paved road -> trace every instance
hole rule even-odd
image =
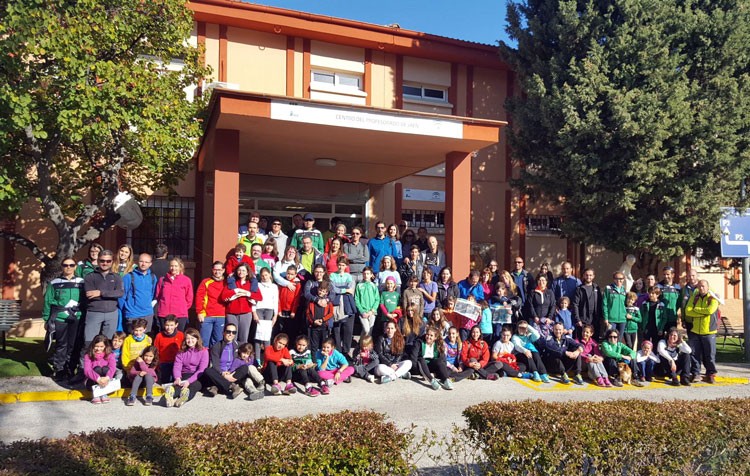
[[[285,417],[339,411],[347,409],[368,409],[387,414],[389,418],[403,428],[409,427],[412,423],[421,429],[429,428],[441,434],[449,434],[453,424],[463,425],[464,420],[461,414],[466,406],[490,400],[508,401],[528,399],[541,399],[549,401],[598,401],[627,398],[639,398],[652,401],[672,399],[712,399],[724,397],[750,397],[750,385],[714,386],[705,385],[688,388],[616,389],[598,389],[584,390],[571,385],[569,389],[561,389],[561,385],[536,388],[530,388],[516,380],[506,378],[496,382],[482,381],[464,381],[457,384],[454,391],[435,391],[417,381],[399,381],[384,385],[370,384],[361,380],[334,388],[331,395],[312,398],[299,394],[291,396],[267,396],[256,403],[241,399],[229,400],[222,396],[211,398],[198,396],[182,408],[166,408],[162,406],[144,407],[139,404],[128,408],[119,400],[113,400],[110,404],[96,406],[84,401],[22,403],[0,406],[0,440],[4,442],[45,437],[57,438],[66,436],[70,432],[83,432],[109,427],[184,425],[190,423],[220,423],[234,420],[247,421],[269,416]],[[742,363],[720,368],[721,375],[749,377],[748,367]]]

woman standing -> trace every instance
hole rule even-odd
[[[123,244],[118,249],[117,255],[113,266],[113,270],[122,276],[132,271],[135,267],[133,248],[127,244]]]
[[[279,260],[273,267],[273,273],[274,281],[280,286],[286,287],[291,291],[295,291],[296,284],[287,280],[286,278],[288,266],[296,266],[298,275],[303,269],[302,265],[300,263],[298,250],[294,247],[290,246],[286,248],[283,256]]]
[[[394,252],[394,258],[399,265],[403,258],[403,249],[399,234],[398,227],[394,224],[390,224],[387,229],[386,237],[392,241]]]
[[[245,263],[240,263],[234,271],[235,284],[236,288],[229,288],[225,283],[221,295],[221,300],[226,304],[226,324],[234,324],[238,330],[237,342],[244,343],[248,342],[253,320],[253,309],[255,304],[262,299],[261,292],[252,290],[258,288],[257,281],[251,275],[249,266]]]
[[[224,287],[224,264],[220,261],[215,261],[212,266],[212,276],[203,280],[199,285],[196,292],[195,306],[197,317],[200,323],[200,332],[202,340],[208,348],[221,341],[223,336],[223,329],[225,325],[226,308],[220,297]]]
[[[524,315],[528,320],[541,334],[543,338],[547,337],[551,331],[551,327],[554,320],[555,304],[555,300],[553,292],[549,289],[546,277],[541,274],[537,280],[537,286],[527,299]]]
[[[343,251],[343,241],[338,237],[333,237],[330,241],[329,251],[324,254],[324,260],[326,267],[326,271],[329,275],[338,271],[338,264],[339,258],[343,257],[346,258],[346,254]],[[349,273],[348,264],[347,266],[346,272]]]
[[[176,316],[179,330],[184,331],[187,326],[188,318],[188,311],[193,303],[194,292],[191,279],[184,274],[184,264],[180,258],[173,258],[169,264],[169,271],[166,276],[160,278],[157,285],[158,316],[160,323],[160,328],[163,329],[164,321],[168,315],[172,314]]]

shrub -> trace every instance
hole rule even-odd
[[[723,399],[710,401],[681,401],[651,402],[628,400],[594,403],[550,403],[538,401],[510,402],[489,402],[469,407],[463,412],[468,420],[467,437],[470,445],[476,445],[484,454],[484,466],[488,474],[505,475],[581,474],[588,475],[654,475],[699,474],[750,475],[750,399]]]
[[[317,475],[330,474],[365,475],[374,474],[391,475],[408,474],[414,469],[404,456],[411,439],[408,433],[398,430],[394,424],[386,422],[383,415],[368,411],[346,412],[285,419],[268,418],[250,422],[235,422],[213,426],[192,424],[183,427],[110,429],[73,435],[63,439],[26,441],[0,446],[0,474],[153,475],[260,475],[289,474]]]

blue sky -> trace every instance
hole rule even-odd
[[[373,1],[351,0],[263,0],[255,3],[297,10],[383,25],[398,23],[402,28],[471,41],[496,45],[498,40],[508,40],[504,30],[505,22],[506,0],[472,0],[468,1],[444,0],[383,0]]]

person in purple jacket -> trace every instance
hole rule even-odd
[[[145,382],[146,390],[146,395],[144,401],[144,406],[151,406],[153,402],[153,385],[158,381],[158,376],[157,372],[159,367],[158,349],[154,346],[146,346],[130,368],[129,372],[129,376],[132,382],[130,394],[125,403],[128,406],[134,406],[138,391],[141,383]]]
[[[115,355],[106,336],[99,334],[94,337],[84,356],[83,374],[86,378],[86,386],[91,388],[94,384],[105,388],[113,378],[117,369]],[[92,404],[109,403],[110,398],[106,395],[99,397],[92,398]]]
[[[181,350],[176,356],[173,368],[174,385],[167,387],[165,394],[166,407],[180,407],[192,398],[196,393],[202,389],[201,377],[208,366],[209,360],[208,351],[203,346],[199,331],[193,328],[187,328]],[[179,394],[177,398],[174,397]]]
[[[215,344],[210,351],[210,366],[206,369],[205,374],[206,378],[211,381],[211,386],[207,388],[209,396],[214,396],[220,392],[224,394],[230,399],[234,399],[242,393],[244,389],[239,385],[248,375],[248,366],[244,364],[233,369],[233,364],[237,357],[239,345],[236,340],[237,330],[237,326],[233,323],[227,323],[223,332],[223,340]]]

